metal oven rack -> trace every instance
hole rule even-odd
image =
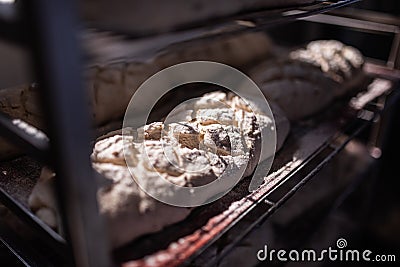
[[[0,19],[0,35],[10,41],[26,45],[31,51],[41,94],[41,103],[44,108],[50,142],[35,138],[14,125],[9,118],[1,113],[0,126],[3,135],[19,146],[36,159],[53,167],[58,174],[57,185],[60,206],[63,214],[63,223],[66,240],[47,227],[7,191],[0,187],[0,200],[27,223],[43,242],[56,251],[55,255],[63,255],[62,262],[67,265],[73,263],[80,266],[111,266],[111,258],[100,218],[97,211],[95,174],[90,167],[89,154],[90,138],[88,112],[80,77],[81,68],[79,44],[76,37],[78,26],[73,4],[69,1],[18,1],[17,6],[24,19],[8,20]],[[168,264],[188,264],[228,231],[232,231],[245,221],[251,221],[250,226],[239,234],[237,239],[227,245],[226,253],[257,224],[268,217],[274,210],[278,208],[329,161],[349,140],[369,125],[374,120],[351,122],[351,135],[339,144],[335,143],[337,137],[326,140],[301,164],[288,171],[284,179],[280,179],[278,183],[263,187],[243,199],[239,208],[235,210],[236,216],[229,216],[229,221],[225,218],[227,214],[221,215],[218,225],[209,225],[210,234],[201,236],[196,243],[190,243],[191,249],[187,249],[187,253],[178,257]],[[275,10],[262,10],[246,14],[224,18],[215,25],[177,30],[170,33],[176,35],[178,42],[188,39],[211,38],[217,35],[227,35],[242,31],[260,31],[273,26],[325,12],[357,2],[357,0],[345,0],[343,1],[316,1],[313,5]],[[24,248],[10,232],[2,231],[0,239],[26,265],[55,265],[48,259],[42,259],[32,252],[34,248]],[[252,27],[235,24],[237,20],[252,21]],[[285,192],[284,185],[290,186],[289,190]],[[150,36],[139,36],[144,39]],[[182,33],[186,33],[184,37],[180,37]],[[72,252],[74,260],[70,260]]]

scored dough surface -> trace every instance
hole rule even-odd
[[[254,113],[250,113],[248,104],[234,96],[219,92],[204,95],[192,108],[190,116],[195,116],[189,120],[165,124],[160,122],[151,123],[139,129],[144,138],[143,142],[138,142],[131,136],[125,136],[125,140],[120,131],[113,132],[96,142],[91,156],[93,167],[106,181],[98,191],[98,197],[100,212],[107,222],[110,237],[113,247],[118,247],[141,235],[158,231],[167,225],[183,220],[190,212],[189,208],[171,206],[156,200],[145,193],[132,178],[124,157],[124,148],[127,152],[126,156],[133,175],[145,183],[146,189],[152,190],[158,194],[172,194],[159,181],[159,176],[179,186],[201,186],[222,178],[227,179],[244,172],[242,178],[252,173],[257,164],[259,155],[259,141],[262,130],[271,126],[271,119],[258,110]],[[58,216],[52,191],[55,175],[48,171],[43,173],[29,198],[29,205],[38,217],[53,227]],[[288,122],[281,113],[278,117],[278,136],[284,139],[289,130]],[[215,97],[232,108],[222,112],[219,105],[214,105],[211,99]],[[216,195],[224,190],[219,183],[209,192],[209,196]],[[220,176],[226,171],[227,176]],[[178,111],[176,118],[180,117]]]

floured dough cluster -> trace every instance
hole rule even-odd
[[[302,119],[315,113],[326,107],[336,98],[347,94],[365,82],[365,76],[362,70],[364,60],[362,54],[356,49],[333,40],[327,40],[310,42],[306,48],[293,51],[289,53],[289,56],[282,56],[277,59],[264,62],[255,68],[250,72],[250,76],[259,86],[266,98],[279,104],[290,120],[295,120]]]
[[[159,122],[152,123],[135,131],[127,129],[110,134],[96,142],[92,155],[93,168],[107,180],[98,192],[100,211],[107,221],[111,240],[114,247],[124,244],[140,235],[160,230],[165,226],[184,219],[189,213],[191,209],[171,206],[155,200],[142,191],[130,175],[127,162],[135,178],[142,180],[159,194],[172,194],[158,180],[159,176],[179,186],[194,187],[210,183],[220,178],[222,173],[229,172],[228,178],[240,173],[242,178],[252,173],[257,164],[259,158],[261,131],[271,129],[273,122],[261,109],[252,111],[248,103],[233,95],[216,92],[205,95],[198,100],[174,111],[165,123]],[[29,198],[30,208],[47,223],[55,227],[57,215],[54,198],[51,194],[53,176],[45,171]],[[279,135],[284,139],[289,131],[289,124],[277,109],[280,126],[277,125]],[[219,193],[224,189],[215,187],[210,195]],[[137,136],[127,134],[136,132]]]
[[[290,54],[290,58],[304,62],[310,63],[319,68],[325,73],[329,75],[332,79],[338,82],[342,82],[350,78],[361,68],[364,63],[364,59],[361,53],[353,47],[344,45],[343,43],[333,40],[325,40],[321,41],[315,41],[308,44],[306,48],[294,51]]]
[[[213,92],[189,104],[185,104],[174,110],[164,123],[158,122],[147,125],[137,131],[143,142],[136,142],[134,137],[125,132],[125,151],[128,156],[127,160],[132,172],[136,179],[141,179],[152,188],[161,186],[156,182],[159,176],[179,186],[198,186],[207,184],[219,178],[226,171],[232,175],[237,172],[241,177],[251,175],[260,157],[261,130],[265,129],[274,132],[272,119],[257,111],[253,112],[248,104],[236,96],[219,92]],[[97,142],[92,155],[93,163],[111,163],[119,165],[126,165],[123,156],[123,135],[117,135]],[[267,156],[272,156],[275,151],[271,151]]]

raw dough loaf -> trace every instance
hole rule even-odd
[[[132,41],[125,41],[105,35],[91,34],[86,43],[88,49],[93,50],[95,54],[101,54],[103,58],[95,57],[100,63],[93,63],[85,72],[86,87],[88,91],[93,120],[96,127],[121,118],[124,114],[129,101],[136,90],[146,79],[161,69],[178,63],[195,60],[211,60],[239,67],[246,65],[260,58],[266,57],[271,51],[271,43],[266,35],[259,33],[248,33],[226,38],[221,38],[211,41],[189,41],[185,46],[171,45],[163,49],[154,56],[150,58],[138,60],[130,57],[134,50]],[[44,131],[43,118],[37,101],[38,93],[38,86],[33,84],[0,90],[0,110],[11,117],[20,119]],[[0,149],[0,159],[5,159],[20,154],[17,149],[0,139],[0,144],[7,149]],[[120,58],[120,52],[127,56],[123,59]]]
[[[121,119],[134,92],[146,79],[161,69],[178,63],[196,60],[205,60],[216,61],[238,67],[243,66],[266,57],[271,51],[271,43],[268,37],[261,33],[245,33],[226,38],[219,38],[209,41],[191,41],[181,45],[177,44],[168,46],[151,58],[138,60],[128,58],[134,50],[128,41],[116,40],[108,36],[88,38],[87,46],[95,51],[106,46],[107,50],[97,51],[107,55],[106,62],[112,63],[95,63],[85,71],[86,88],[88,91],[94,125],[98,127],[114,120]],[[5,113],[11,117],[20,119],[44,131],[43,118],[37,101],[38,89],[36,85],[22,85],[14,88],[8,88],[0,90],[0,111]],[[6,151],[0,148],[0,160],[18,155],[18,150],[0,138],[0,147],[7,147]],[[128,57],[124,59],[119,58],[121,51]],[[98,45],[105,41],[106,45]],[[105,58],[97,60],[104,62]],[[117,63],[114,58],[118,58]]]
[[[229,183],[232,176],[244,173],[240,178],[244,177],[252,173],[259,158],[260,131],[269,130],[272,120],[263,114],[261,109],[250,113],[248,103],[235,96],[217,91],[204,96],[194,103],[191,115],[178,110],[168,118],[168,123],[155,122],[137,130],[138,136],[143,137],[144,142],[135,142],[134,136],[125,136],[125,143],[120,131],[116,131],[101,138],[96,142],[92,155],[93,168],[109,181],[98,190],[98,199],[101,213],[105,218],[108,225],[111,242],[114,247],[120,246],[143,234],[161,230],[165,226],[183,220],[189,213],[191,209],[167,205],[150,197],[140,189],[130,174],[123,155],[124,147],[128,153],[128,159],[135,178],[145,183],[146,190],[154,190],[162,194],[169,194],[157,178],[159,174],[165,179],[177,185],[189,187],[203,185],[218,179],[225,179]],[[56,228],[57,213],[52,190],[55,175],[44,170],[42,176],[34,188],[29,198],[29,206],[40,218],[51,226]],[[277,127],[281,139],[285,138],[289,130],[289,123],[279,114],[282,127]],[[211,189],[210,193],[204,200],[223,191],[218,185]],[[223,111],[221,106],[215,102],[216,98],[227,107]],[[224,171],[229,174],[223,176]]]
[[[271,51],[271,43],[266,35],[259,33],[247,33],[225,38],[219,38],[213,41],[192,41],[185,45],[172,45],[164,49],[155,56],[146,60],[138,61],[128,59],[120,59],[116,62],[105,64],[93,64],[86,72],[86,87],[89,93],[95,125],[98,126],[116,119],[120,119],[124,113],[131,97],[138,87],[149,77],[158,71],[166,67],[183,62],[197,60],[205,60],[216,61],[238,67],[251,63],[260,58],[266,57]],[[0,90],[0,110],[14,118],[20,118],[38,128],[42,128],[42,119],[37,102],[37,86],[26,85],[17,87]],[[109,46],[119,48],[113,41]],[[129,49],[125,48],[124,54],[129,54]],[[110,55],[109,61],[114,56]]]
[[[364,62],[363,57],[359,51],[352,47],[343,44],[337,41],[329,40],[331,41],[315,41],[308,44],[307,48],[293,51],[286,57],[267,61],[254,68],[250,73],[250,77],[259,85],[261,90],[268,100],[272,100],[279,104],[290,120],[302,119],[315,113],[326,107],[336,98],[347,94],[365,81],[365,77],[362,68]]]

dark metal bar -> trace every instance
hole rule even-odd
[[[1,38],[13,43],[20,45],[22,45],[26,43],[27,39],[24,29],[24,24],[19,21],[12,22],[5,20],[4,19],[0,17],[0,34]]]
[[[386,103],[385,109],[388,110],[382,118],[382,123],[380,131],[380,138],[379,142],[381,145],[382,152],[380,173],[379,177],[386,179],[385,182],[390,182],[390,184],[398,186],[399,184],[397,177],[397,157],[394,156],[397,152],[400,147],[400,142],[398,138],[400,131],[400,81],[396,84],[396,88]]]
[[[24,2],[24,10],[29,22],[35,67],[40,87],[40,93],[51,144],[51,154],[56,160],[54,166],[57,176],[56,182],[58,199],[67,238],[71,244],[76,266],[111,266],[110,252],[102,219],[99,214],[96,196],[97,188],[90,162],[90,153],[89,114],[87,96],[81,80],[82,68],[78,43],[78,29],[75,14],[77,15],[75,1],[63,0],[48,1],[44,0]]]
[[[288,22],[315,15],[324,13],[343,7],[353,4],[362,0],[343,0],[341,1],[331,2],[327,2],[321,1],[321,4],[319,5],[308,7],[300,8],[297,10],[291,10],[282,12],[280,17],[276,18],[269,19],[268,17],[264,17],[264,21],[257,24],[259,27],[270,26],[272,23],[277,25],[283,22]]]
[[[20,237],[15,234],[7,225],[0,221],[0,242],[4,244],[7,249],[12,253],[19,262],[21,264],[28,267],[32,266],[37,266],[37,267],[41,266],[45,267],[46,266],[53,266],[46,258],[42,256],[35,253],[34,249],[27,246],[27,244],[22,241]]]
[[[390,55],[389,62],[389,66],[393,67],[396,69],[400,69],[400,30],[398,30],[394,38]]]
[[[50,163],[49,152],[49,146],[47,138],[46,138],[40,134],[33,135],[29,133],[20,127],[15,123],[13,123],[11,118],[4,113],[0,112],[0,126],[1,136],[7,138],[11,142],[17,146],[23,151],[29,154],[45,163]]]
[[[347,8],[337,9],[329,12],[329,14],[338,16],[343,17],[351,18],[359,20],[378,23],[390,25],[399,25],[400,23],[400,19],[396,16],[390,14],[364,9],[349,7],[345,7]]]
[[[221,18],[216,21],[204,22],[201,24],[192,24],[188,27],[170,30],[168,34],[174,36],[175,43],[187,41],[196,39],[197,40],[211,39],[217,37],[228,36],[242,32],[258,32],[263,31],[271,27],[276,26],[295,21],[299,19],[318,14],[323,13],[359,2],[360,0],[344,0],[340,1],[317,1],[313,4],[304,6],[276,9],[270,9],[251,12],[241,15],[234,15]],[[96,27],[96,29],[123,35],[128,38],[136,39],[136,40],[149,38],[167,33],[163,31],[157,31],[145,33],[129,32],[124,31],[114,28],[102,28]],[[238,23],[238,21],[250,21],[251,26]]]
[[[392,33],[394,34],[398,32],[400,27],[396,25],[387,24],[368,21],[353,18],[343,17],[338,15],[320,14],[304,18],[301,18],[301,20],[325,24],[340,26],[357,29],[360,30],[369,31],[377,33]]]
[[[8,208],[17,216],[23,221],[27,223],[39,239],[51,247],[59,254],[65,254],[67,251],[67,246],[65,240],[42,221],[38,218],[32,214],[26,211],[27,208],[23,206],[17,201],[13,199],[10,195],[1,188],[0,189],[0,202],[4,204]]]
[[[400,71],[396,69],[391,68],[387,66],[379,65],[367,62],[364,67],[364,71],[374,76],[378,76],[389,80],[396,80],[400,79]]]

